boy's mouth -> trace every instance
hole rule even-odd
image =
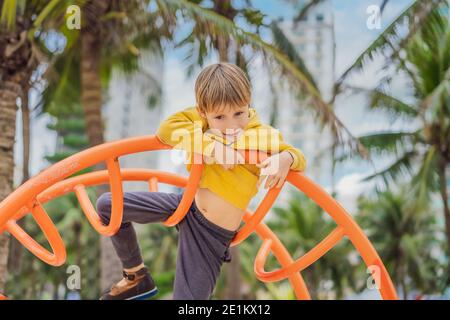
[[[223,133],[224,136],[231,137],[235,137],[239,136],[242,132],[242,130],[235,130],[237,131],[231,132]]]

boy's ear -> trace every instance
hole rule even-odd
[[[197,111],[201,117],[206,118],[206,117],[205,113],[201,110],[200,109],[197,105],[196,107]]]

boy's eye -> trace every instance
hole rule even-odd
[[[237,112],[236,111],[235,116],[239,116],[245,113],[241,111],[239,112]],[[220,116],[217,116],[214,118],[220,120],[223,119],[224,116],[222,115],[218,115]]]

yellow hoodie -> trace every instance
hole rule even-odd
[[[255,109],[249,108],[250,119],[242,135],[235,142],[229,142],[225,139],[208,132],[209,127],[206,119],[202,118],[195,107],[189,107],[170,116],[161,123],[155,135],[164,143],[170,145],[175,149],[185,150],[190,159],[186,166],[189,172],[193,161],[192,151],[211,157],[213,152],[214,142],[219,141],[237,150],[258,150],[273,154],[284,151],[288,151],[293,155],[294,159],[290,170],[304,171],[306,167],[306,161],[302,152],[285,142],[280,132],[272,127],[261,123]],[[200,182],[200,188],[207,188],[229,202],[236,207],[245,210],[251,200],[258,191],[256,184],[259,178],[260,169],[254,164],[247,164],[237,165],[232,169],[225,169],[219,164],[205,164]]]

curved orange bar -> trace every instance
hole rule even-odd
[[[187,213],[194,199],[200,181],[203,168],[203,158],[201,154],[194,153],[194,164],[192,167],[188,182],[179,205],[175,212],[163,223],[166,226],[174,226],[178,224],[184,217]]]
[[[301,173],[297,173],[289,172],[287,180],[302,191],[332,217],[339,226],[330,235],[309,252],[295,262],[287,266],[271,272],[264,272],[264,266],[265,262],[271,249],[271,242],[265,241],[261,247],[255,262],[255,271],[259,279],[266,282],[279,281],[294,273],[299,272],[328,252],[345,235],[349,238],[363,259],[367,267],[376,266],[380,273],[380,281],[377,286],[383,299],[398,299],[395,289],[386,269],[377,253],[363,232],[350,215],[324,190]],[[378,277],[373,278],[378,280]]]
[[[23,205],[35,199],[37,195],[52,185],[83,169],[87,168],[108,160],[118,158],[125,155],[142,152],[156,150],[167,150],[172,148],[172,147],[162,143],[155,135],[146,136],[130,138],[106,143],[87,149],[54,164],[26,182],[19,187],[5,199],[0,204],[0,230],[4,226],[6,222],[14,216]],[[198,163],[192,166],[191,174],[202,169]]]
[[[95,209],[89,199],[83,183],[73,186],[71,190],[75,192],[85,214],[93,227],[99,232],[104,235],[110,236],[116,233],[122,221],[123,211],[123,195],[120,168],[118,161],[119,156],[143,151],[171,149],[171,147],[162,143],[156,136],[144,136],[115,141],[90,148],[65,159],[53,165],[23,184],[0,203],[0,233],[5,228],[27,247],[32,253],[45,262],[51,265],[60,265],[65,262],[66,256],[64,245],[56,228],[50,219],[45,219],[44,215],[39,215],[37,222],[42,224],[41,228],[55,253],[50,253],[35,241],[21,228],[14,222],[7,222],[18,213],[24,203],[39,201],[39,194],[53,184],[78,171],[106,160],[108,170],[112,196],[112,217],[108,226],[103,225]],[[175,225],[184,218],[194,198],[201,177],[202,165],[202,156],[195,154],[196,160],[191,169],[190,182],[179,206],[174,215],[164,224],[169,225]],[[49,238],[48,233],[53,236]]]
[[[84,185],[80,184],[74,187],[74,191],[79,201],[81,207],[91,225],[101,234],[107,236],[113,236],[119,229],[122,221],[123,213],[123,196],[122,183],[119,163],[117,158],[112,159],[107,159],[107,166],[111,189],[112,201],[111,218],[108,226],[104,226],[99,216],[89,198]]]
[[[201,176],[203,165],[201,155],[197,154],[188,179],[169,173],[160,172],[155,170],[119,169],[118,156],[145,151],[172,149],[153,136],[145,136],[121,140],[108,143],[88,149],[55,164],[21,186],[0,203],[0,233],[6,229],[42,260],[53,265],[60,265],[65,262],[66,255],[64,245],[56,228],[40,204],[69,192],[75,192],[88,219],[97,231],[109,235],[114,234],[122,220],[123,201],[122,180],[144,181],[148,182],[150,191],[156,191],[159,183],[167,183],[186,188],[179,206],[173,215],[163,223],[168,226],[173,226],[183,219],[193,201]],[[380,258],[360,228],[338,203],[322,189],[299,172],[290,171],[287,180],[314,201],[331,216],[338,225],[336,229],[313,249],[295,262],[286,249],[276,236],[262,221],[276,199],[282,188],[271,188],[253,215],[247,210],[244,219],[245,224],[238,232],[231,245],[237,245],[254,232],[263,239],[263,243],[256,258],[254,267],[258,278],[266,283],[287,278],[293,287],[298,299],[311,299],[300,272],[325,254],[345,236],[349,238],[368,266],[376,265],[381,273],[380,293],[384,299],[397,299],[393,284]],[[112,218],[108,226],[102,225],[99,218],[87,196],[85,187],[106,183],[110,182],[113,199]],[[32,214],[48,239],[54,253],[50,253],[39,245],[15,222],[28,213],[31,206]],[[63,180],[67,176],[105,160],[109,169],[78,176]],[[264,272],[264,264],[271,250],[280,263],[281,268],[271,272]],[[258,151],[245,150],[246,163],[256,163],[262,161],[268,155]]]
[[[80,175],[60,181],[39,194],[39,198],[42,204],[68,193],[81,183],[86,186],[94,186],[107,183],[109,178],[108,171],[102,170]],[[189,182],[187,178],[171,173],[148,169],[123,169],[121,172],[123,181],[149,181],[151,180],[173,185],[181,188],[185,188]],[[274,253],[282,266],[289,266],[293,261],[288,252],[276,236],[263,222],[256,226],[256,234],[263,239],[269,238],[273,239],[276,249]],[[289,276],[289,280],[298,299],[309,300],[310,296],[307,288],[299,272]],[[14,220],[19,220],[28,212],[27,208],[23,207],[14,218]],[[248,223],[252,219],[252,214],[247,212],[244,217],[244,222]]]
[[[64,264],[67,255],[64,243],[60,235],[55,226],[40,203],[36,202],[37,203],[30,203],[32,215],[35,220],[47,239],[53,251],[53,254],[44,248],[31,237],[13,220],[8,221],[5,228],[23,245],[40,259],[53,266],[59,266]]]
[[[264,272],[264,266],[267,258],[270,252],[272,243],[271,239],[267,239],[263,244],[260,249],[255,260],[255,272],[258,278],[259,279],[264,282],[270,282],[281,281],[293,273],[302,271],[319,259],[335,246],[344,236],[344,231],[342,228],[338,227],[316,246],[293,263],[287,266],[271,272]]]
[[[270,209],[273,205],[281,190],[284,185],[284,182],[281,188],[270,188],[266,195],[256,210],[242,228],[241,227],[232,242],[231,246],[237,245],[243,241],[254,232],[257,226],[264,218]],[[269,156],[263,152],[257,151],[253,151],[245,150],[244,158],[246,159],[246,163],[259,163],[265,160]]]

